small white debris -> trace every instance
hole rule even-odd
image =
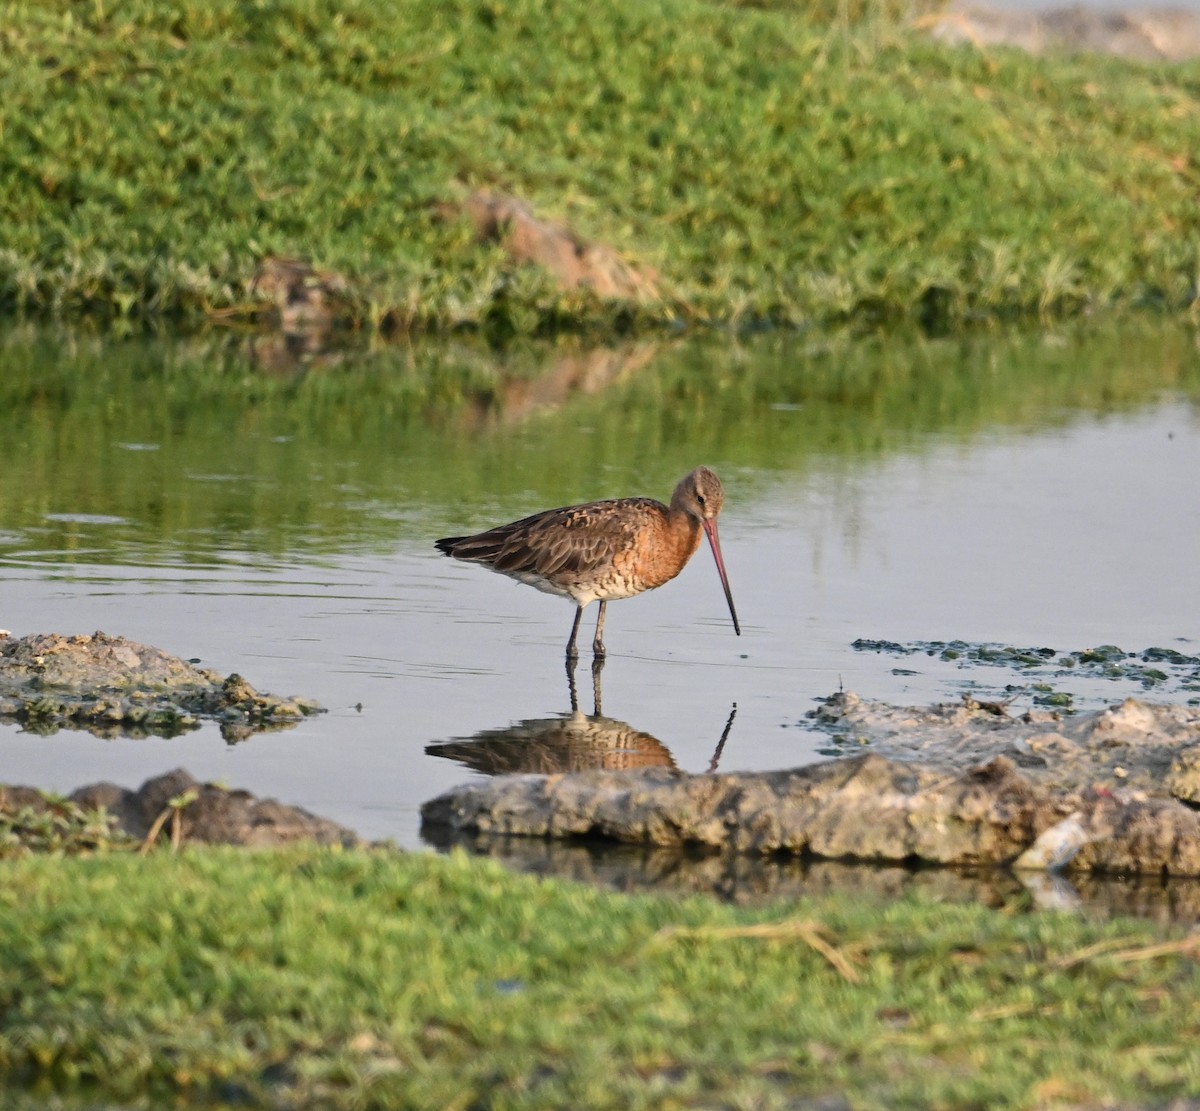
[[[1014,868],[1053,871],[1063,869],[1084,846],[1096,838],[1086,827],[1077,811],[1044,831],[1026,851],[1020,855],[1014,863]]]

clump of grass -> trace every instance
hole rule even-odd
[[[494,864],[465,858],[297,848],[269,855],[220,850],[60,861],[31,858],[10,863],[0,895],[0,1074],[88,1087],[90,1098],[120,1099],[133,1093],[208,1093],[280,1106],[375,1107],[511,1106],[516,1107],[786,1106],[813,1096],[843,1095],[853,1106],[1026,1107],[1048,1103],[1165,1102],[1195,1089],[1198,1077],[1196,994],[1200,984],[1195,937],[1162,934],[1146,923],[1097,923],[1055,914],[1024,916],[915,898],[880,905],[838,897],[767,909],[738,909],[699,899],[631,898],[507,873]]]
[[[0,787],[0,859],[35,853],[70,855],[131,848],[133,841],[116,827],[114,817],[103,808],[82,807],[68,799],[44,793],[40,804],[14,805],[7,800],[4,790]]]
[[[0,306],[73,315],[96,312],[115,318],[191,318],[240,305],[257,257],[301,254],[349,279],[348,323],[385,328],[485,326],[503,335],[568,327],[628,328],[666,319],[784,323],[852,318],[954,321],[978,315],[1065,314],[1111,302],[1184,307],[1196,296],[1196,67],[1156,68],[1100,58],[1046,59],[930,44],[909,24],[903,4],[829,3],[817,6],[674,0],[652,10],[632,0],[601,0],[586,7],[537,1],[420,0],[404,5],[283,0],[265,6],[205,0],[93,6],[20,0],[7,6],[0,74],[6,123],[0,166],[7,216],[0,230]],[[614,308],[522,272],[493,248],[475,247],[465,226],[435,218],[440,203],[482,186],[511,192],[659,270],[670,295],[658,306]]]

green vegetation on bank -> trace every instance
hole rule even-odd
[[[806,1096],[846,1095],[854,1107],[1002,1108],[1160,1103],[1200,1091],[1200,976],[1195,937],[1165,938],[1146,922],[1093,923],[1057,914],[1016,915],[913,898],[876,906],[832,897],[766,910],[734,909],[711,901],[622,896],[520,876],[466,857],[295,849],[273,855],[224,850],[83,859],[33,857],[7,862],[0,892],[0,1080],[21,1085],[81,1086],[88,1107],[108,1100],[155,1106],[172,1090],[257,1105],[344,1108],[518,1108],[785,1107]]]
[[[10,0],[0,5],[0,194],[0,307],[17,310],[186,318],[240,304],[257,258],[270,253],[301,255],[347,276],[358,323],[434,327],[482,323],[502,333],[617,321],[616,311],[510,264],[496,248],[475,247],[465,226],[437,219],[437,206],[481,187],[512,193],[659,272],[670,297],[645,317],[798,322],[864,317],[949,321],[970,316],[1065,312],[1112,302],[1183,307],[1195,298],[1200,252],[1198,66],[1150,67],[1103,58],[1035,59],[1010,50],[953,48],[929,42],[888,4],[734,4],[700,0],[511,1],[237,0]]]

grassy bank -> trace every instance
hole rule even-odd
[[[486,324],[502,332],[630,322],[615,311],[510,264],[496,248],[475,247],[465,226],[436,219],[436,206],[481,186],[513,193],[659,272],[671,296],[641,317],[798,322],[864,317],[954,321],[968,316],[1066,312],[1115,301],[1181,307],[1193,300],[1200,260],[1198,67],[1153,68],[1101,58],[1052,60],[931,45],[881,5],[806,6],[669,0],[665,3],[437,0],[383,6],[366,0],[205,0],[84,3],[77,0],[11,0],[2,6],[0,186],[7,204],[0,230],[0,307],[74,313],[184,318],[241,304],[257,257],[297,253],[348,276],[355,321],[399,327]]]
[[[1106,1099],[1154,1103],[1200,1090],[1199,974],[1194,939],[1165,941],[1145,923],[1094,924],[1058,915],[1017,916],[911,899],[881,907],[830,898],[767,911],[736,910],[707,901],[623,897],[516,876],[479,860],[298,850],[276,855],[212,850],[160,856],[9,860],[0,897],[0,1076],[13,1083],[85,1084],[92,1104],[176,1091],[279,1106],[585,1108],[791,1105],[796,1098],[844,1093],[855,1107],[1021,1107],[1094,1104]]]

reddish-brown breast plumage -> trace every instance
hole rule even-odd
[[[698,548],[702,529],[709,537],[736,630],[740,633],[717,539],[716,520],[723,504],[723,490],[715,473],[701,466],[679,481],[669,506],[648,498],[620,498],[545,511],[471,536],[438,539],[436,547],[449,556],[483,565],[546,592],[573,599],[578,607],[567,656],[575,657],[574,644],[583,607],[596,599],[601,602],[594,652],[603,657],[602,634],[605,602],[633,596],[675,578]]]

